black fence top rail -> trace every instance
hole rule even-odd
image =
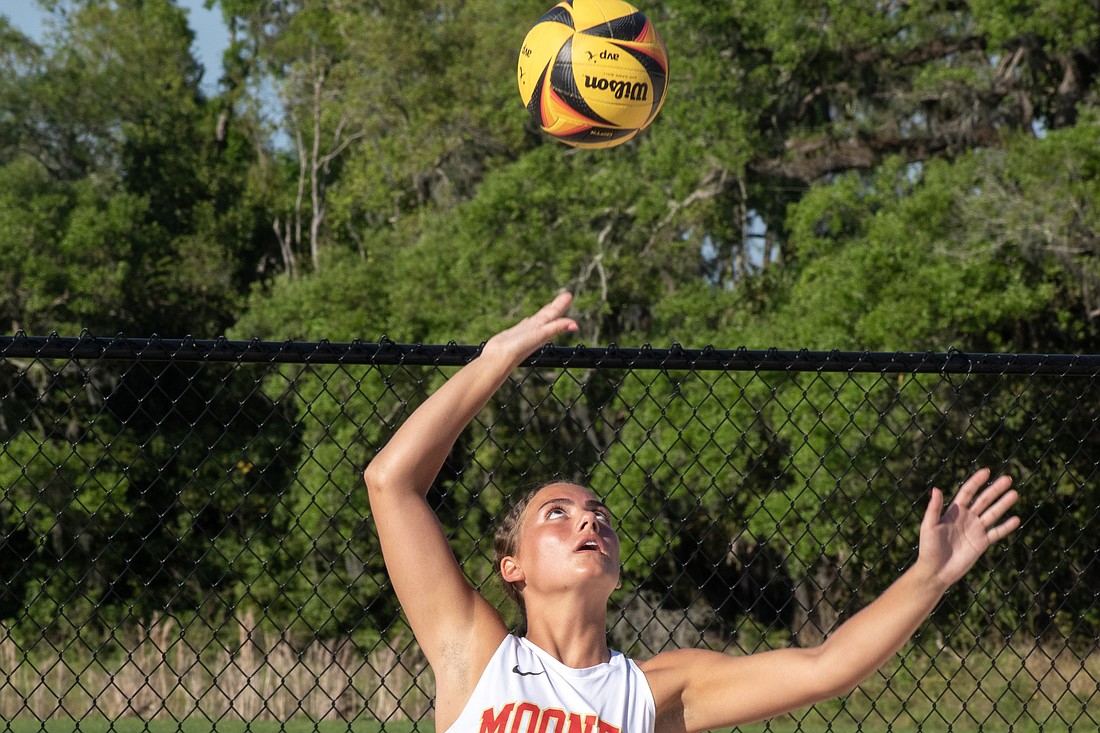
[[[1091,376],[1100,375],[1100,355],[972,353],[953,349],[945,352],[863,352],[792,350],[717,349],[709,346],[702,349],[686,349],[677,344],[662,349],[646,345],[639,348],[574,346],[566,347],[547,345],[522,363],[526,366],[573,368],[599,368],[664,369],[869,373],[1032,374]],[[130,338],[121,335],[111,338],[94,337],[28,336],[20,332],[12,336],[0,336],[0,358],[73,359],[140,361],[176,361],[366,365],[461,366],[475,358],[483,347],[453,343],[443,345],[399,344],[384,337],[378,342],[235,341],[222,338],[207,340],[198,339]]]

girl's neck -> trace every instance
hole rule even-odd
[[[526,639],[567,666],[576,669],[589,667],[608,662],[610,658],[606,632],[606,609],[590,615],[570,613],[528,615]]]

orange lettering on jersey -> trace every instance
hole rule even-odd
[[[550,728],[550,723],[554,722],[552,733],[565,733],[566,716],[565,712],[559,709],[544,709],[539,722],[538,733],[551,733]]]
[[[599,719],[597,715],[592,714],[586,715],[578,713],[570,713],[569,718],[568,733],[592,733],[596,723]]]
[[[529,702],[523,702],[516,709],[509,729],[509,733],[536,733],[537,722],[541,711],[537,705]],[[527,719],[525,728],[523,723],[525,715]]]
[[[537,704],[529,702],[517,703],[507,703],[497,714],[493,708],[484,709],[481,718],[480,733],[621,733],[620,728],[601,719],[598,715],[572,712],[568,713],[558,708],[541,709]]]
[[[495,716],[492,707],[483,711],[480,733],[505,733],[506,727],[508,721],[515,703],[509,703],[504,706],[499,714]]]

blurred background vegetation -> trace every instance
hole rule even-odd
[[[656,1],[643,5],[669,46],[672,76],[664,108],[651,128],[620,148],[578,152],[540,136],[520,103],[514,77],[518,47],[546,0],[211,0],[230,32],[220,80],[203,80],[186,14],[173,0],[38,0],[50,20],[41,40],[25,36],[0,14],[0,321],[7,332],[248,339],[476,343],[565,287],[574,292],[582,340],[591,345],[1000,352],[1097,353],[1100,297],[1100,6],[1088,0],[912,0]],[[112,625],[171,606],[201,608],[216,584],[230,616],[246,607],[293,616],[303,638],[364,634],[362,610],[370,605],[375,638],[396,610],[370,598],[385,577],[369,549],[348,561],[347,538],[370,545],[357,473],[404,408],[384,402],[386,421],[357,425],[348,401],[392,390],[392,376],[307,369],[310,382],[288,368],[262,377],[181,364],[154,371],[64,370],[0,363],[3,501],[0,612],[25,642],[99,619]],[[982,382],[935,386],[904,404],[914,386],[783,379],[736,384],[741,401],[711,407],[733,420],[715,436],[698,413],[715,387],[668,375],[668,389],[698,396],[695,408],[648,399],[652,384],[588,375],[574,387],[531,380],[522,389],[565,391],[564,401],[610,415],[624,404],[634,417],[608,421],[557,458],[529,447],[563,424],[558,412],[506,422],[535,430],[508,460],[520,466],[528,449],[551,470],[603,482],[639,547],[626,568],[636,586],[686,609],[706,589],[689,568],[712,566],[746,524],[760,538],[780,505],[789,526],[822,528],[786,539],[788,596],[844,570],[897,488],[918,496],[930,480],[950,483],[978,459],[1002,468],[1025,464],[1034,495],[1016,559],[1039,547],[1046,559],[994,629],[1096,643],[1097,533],[1097,512],[1090,395]],[[458,448],[466,458],[439,480],[455,519],[471,528],[459,551],[471,551],[499,501],[469,488],[498,446],[472,436]],[[712,491],[721,472],[773,496],[763,509]],[[900,565],[912,549],[890,535],[867,544],[863,561]],[[633,525],[638,493],[619,497],[633,470],[633,491],[673,499]],[[820,497],[860,507],[855,522],[836,530],[839,514],[818,511]],[[224,530],[261,516],[274,527],[271,538]],[[39,570],[59,557],[74,565],[43,590]],[[878,429],[842,409],[862,399],[875,406]],[[175,552],[198,560],[175,574],[151,572]],[[680,424],[679,436],[664,445],[646,428],[665,420]],[[439,375],[397,378],[415,400]],[[210,394],[234,396],[235,413],[200,408]],[[668,559],[688,563],[688,575],[660,575]],[[58,613],[77,585],[88,604]],[[803,624],[768,619],[796,642]],[[782,416],[766,401],[777,393],[792,395]],[[156,441],[132,435],[143,422],[158,429]],[[330,569],[313,576],[300,572],[304,558]],[[484,481],[526,480],[526,467]],[[362,598],[346,597],[349,580],[363,579]],[[245,541],[271,544],[256,557],[242,550]],[[699,546],[701,558],[658,552]],[[195,412],[173,423],[190,396]],[[91,554],[106,542],[127,552]]]

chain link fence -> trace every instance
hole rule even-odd
[[[915,557],[918,524],[932,484],[951,490],[976,466],[1014,475],[1023,525],[1011,542],[996,548],[947,596],[904,652],[852,694],[754,728],[780,731],[1095,730],[1100,726],[1100,506],[1099,357],[944,354],[879,354],[547,347],[526,362],[460,439],[430,493],[469,578],[513,620],[490,564],[492,525],[513,492],[557,477],[592,486],[613,510],[623,546],[624,587],[613,596],[608,632],[613,646],[639,658],[679,646],[704,646],[739,655],[785,645],[813,645],[879,592]],[[28,337],[0,338],[0,717],[8,730],[44,730],[60,719],[72,730],[136,720],[146,730],[243,724],[245,730],[287,729],[306,721],[309,730],[431,730],[433,683],[387,584],[360,472],[410,411],[478,349],[474,347]]]

